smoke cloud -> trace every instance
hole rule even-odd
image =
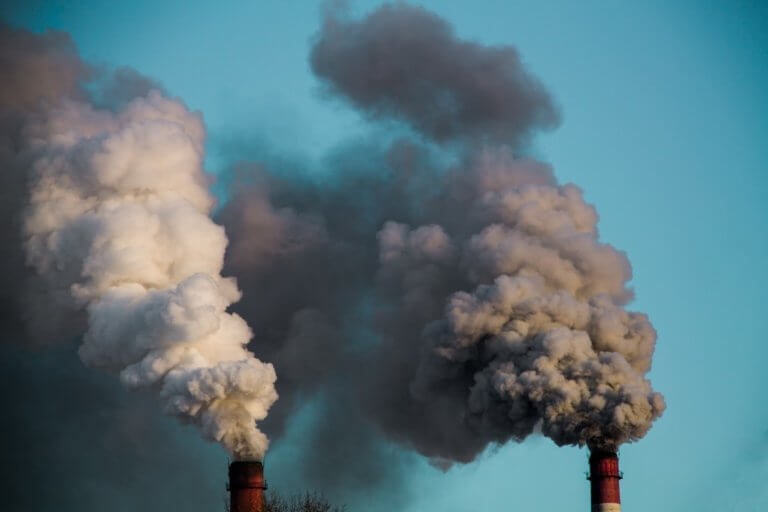
[[[81,60],[71,39],[65,32],[49,31],[38,35],[22,29],[15,29],[0,21],[0,56],[5,70],[12,71],[5,74],[3,86],[0,90],[0,106],[5,117],[32,108],[41,102],[55,101],[62,97],[84,97],[82,86],[92,72],[87,64]]]
[[[23,340],[26,345],[50,344],[52,338],[65,339],[77,330],[78,319],[66,308],[55,290],[47,290],[36,282],[34,275],[26,268],[21,233],[22,212],[25,202],[29,163],[22,151],[24,137],[23,130],[28,119],[39,114],[46,105],[64,98],[85,98],[84,83],[93,72],[80,58],[70,38],[62,32],[48,32],[37,35],[24,30],[14,29],[0,22],[0,60],[3,64],[3,81],[0,87],[0,206],[0,241],[4,249],[0,253],[0,264],[4,270],[0,275],[0,321],[6,336],[3,342],[15,342]]]
[[[251,189],[239,182],[237,198],[225,206],[221,218],[233,236],[227,271],[241,277],[247,298],[235,308],[266,334],[256,352],[277,365],[282,399],[266,427],[279,436],[285,422],[304,401],[318,395],[332,404],[347,404],[344,415],[319,419],[322,437],[308,439],[307,468],[333,457],[354,434],[348,429],[365,426],[381,436],[351,451],[362,460],[380,451],[380,442],[394,442],[420,453],[442,467],[453,462],[469,462],[489,446],[541,433],[558,444],[610,448],[641,438],[664,409],[664,401],[647,379],[657,334],[645,315],[625,309],[632,299],[630,263],[624,253],[599,240],[597,213],[574,184],[558,184],[550,166],[522,155],[533,133],[557,124],[557,109],[539,81],[526,70],[514,49],[486,47],[457,39],[445,22],[421,8],[400,4],[383,6],[357,21],[333,9],[327,14],[310,53],[310,63],[329,93],[347,100],[375,121],[404,120],[416,134],[352,141],[330,155],[319,178],[266,165],[238,167],[237,174],[247,176]]]
[[[27,262],[56,289],[69,288],[74,303],[87,311],[88,325],[79,353],[85,364],[118,373],[126,387],[157,387],[166,412],[198,425],[207,438],[222,442],[236,458],[262,458],[268,444],[265,436],[256,427],[277,397],[273,386],[276,376],[272,366],[258,361],[245,348],[252,333],[242,318],[225,310],[241,296],[233,279],[220,277],[227,240],[223,229],[208,217],[213,204],[202,169],[204,131],[201,119],[179,103],[152,90],[146,97],[133,100],[115,115],[72,100],[50,108],[42,119],[27,125],[27,141],[33,161],[29,203],[26,211],[24,230]]]
[[[163,417],[151,390],[127,392],[112,375],[85,369],[76,352],[86,328],[87,316],[74,306],[69,289],[51,289],[51,281],[37,276],[35,270],[26,266],[22,230],[31,174],[31,156],[27,150],[26,128],[33,119],[42,119],[50,107],[63,101],[86,101],[112,110],[159,87],[134,71],[95,68],[81,60],[68,34],[56,31],[35,33],[2,25],[0,29],[2,76],[0,83],[0,256],[0,304],[0,384],[8,391],[4,400],[5,420],[0,445],[3,458],[0,468],[4,494],[3,506],[9,510],[97,510],[105,502],[116,512],[160,509],[211,510],[220,505],[225,478],[211,478],[210,469],[212,449],[189,450],[198,437],[194,431],[177,428],[170,418]],[[129,89],[120,77],[123,72],[135,77]],[[45,480],[47,492],[40,493],[39,482]]]
[[[22,239],[27,265],[35,272],[27,287],[37,292],[28,302],[42,298],[55,329],[66,314],[75,313],[84,332],[79,354],[85,364],[119,374],[124,385],[157,389],[166,412],[198,425],[207,438],[222,442],[235,458],[262,458],[269,442],[256,425],[276,399],[274,368],[255,359],[245,347],[252,335],[244,320],[226,309],[241,296],[234,280],[220,276],[227,239],[223,229],[208,217],[214,204],[202,168],[205,131],[200,116],[187,110],[184,105],[151,88],[152,82],[129,70],[98,74],[103,83],[97,102],[111,109],[93,107],[84,83],[97,73],[80,61],[69,38],[59,33],[36,34],[2,27],[3,49],[9,80],[3,88],[4,154],[6,180],[13,183],[19,232],[6,236]]]
[[[328,11],[311,53],[310,62],[315,73],[325,81],[330,92],[341,95],[372,118],[393,118],[405,121],[427,136],[439,141],[468,138],[518,143],[526,141],[533,131],[555,127],[559,122],[559,113],[546,90],[524,67],[516,50],[510,46],[490,47],[457,39],[450,25],[436,15],[418,7],[399,3],[383,6],[361,20],[351,20],[337,9]]]
[[[229,198],[211,221],[212,199],[202,165],[205,132],[200,118],[143,77],[126,70],[100,79],[97,93],[81,86],[95,74],[59,41],[53,54],[74,58],[72,83],[14,116],[12,154],[21,193],[11,212],[24,212],[11,235],[35,276],[12,285],[48,296],[67,319],[78,319],[71,332],[84,333],[79,355],[86,364],[119,374],[125,386],[158,389],[165,410],[199,426],[208,438],[222,441],[236,457],[262,457],[267,441],[256,425],[277,440],[308,403],[321,404],[301,440],[300,473],[308,484],[340,496],[398,483],[412,450],[440,466],[472,461],[488,447],[542,433],[557,444],[609,449],[641,438],[664,410],[664,401],[647,379],[657,334],[646,315],[630,310],[632,269],[625,254],[600,240],[597,213],[574,184],[559,184],[551,167],[524,154],[535,133],[558,125],[559,112],[546,90],[512,47],[490,47],[459,39],[445,21],[419,7],[386,4],[358,21],[333,8],[327,12],[310,52],[310,63],[328,94],[346,101],[377,124],[373,134],[342,143],[318,167],[285,168],[285,160],[236,163]]]

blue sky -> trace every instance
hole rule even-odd
[[[555,97],[564,114],[561,128],[538,139],[536,154],[553,165],[560,180],[578,184],[599,211],[602,239],[628,252],[634,268],[635,309],[648,312],[660,334],[651,379],[667,400],[668,410],[642,442],[622,448],[624,510],[766,510],[768,500],[768,409],[763,391],[768,389],[768,344],[764,335],[768,292],[768,209],[764,197],[768,188],[768,7],[758,2],[469,1],[416,1],[446,18],[461,36],[488,44],[513,44]],[[349,107],[322,98],[307,61],[310,40],[319,23],[320,2],[223,1],[219,2],[99,2],[37,2],[2,9],[10,22],[37,30],[50,27],[69,31],[87,60],[131,66],[156,79],[204,115],[210,131],[211,168],[219,166],[217,148],[225,139],[253,140],[256,153],[266,145],[312,161],[366,124]],[[519,445],[508,445],[474,463],[442,473],[421,460],[411,482],[413,499],[407,511],[511,510],[587,510],[586,452],[557,446],[540,437]],[[290,436],[271,451],[273,485],[290,471]],[[190,449],[201,450],[211,462],[222,459],[218,450],[189,435]],[[353,2],[354,11],[370,11],[378,2]],[[210,469],[212,476],[222,470],[217,461]],[[301,436],[300,420],[291,435]]]

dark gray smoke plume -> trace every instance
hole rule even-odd
[[[22,210],[26,195],[29,162],[22,154],[24,124],[31,118],[40,115],[45,105],[52,104],[63,98],[81,98],[85,96],[84,84],[93,71],[81,61],[71,40],[66,33],[50,32],[39,35],[0,24],[0,62],[4,73],[0,89],[0,214],[0,239],[3,249],[0,253],[0,264],[5,271],[0,274],[0,299],[3,331],[6,335],[4,341],[16,342],[23,337],[28,343],[49,344],[53,338],[63,339],[77,331],[69,328],[78,321],[71,317],[62,306],[66,301],[59,300],[60,290],[45,290],[25,267],[21,232]]]
[[[510,46],[489,47],[457,39],[449,25],[436,15],[421,8],[399,3],[381,7],[362,20],[348,20],[338,11],[328,12],[311,53],[311,65],[316,74],[325,81],[331,92],[339,94],[373,118],[393,117],[410,123],[415,129],[438,141],[468,138],[515,144],[526,141],[531,133],[538,129],[555,127],[559,122],[559,114],[546,90],[524,67],[516,50]]]
[[[642,437],[665,406],[646,378],[657,335],[645,315],[623,309],[632,298],[630,266],[625,254],[598,240],[597,214],[574,185],[559,185],[548,165],[519,156],[535,130],[554,126],[559,118],[546,90],[523,67],[515,49],[486,47],[457,39],[444,21],[420,8],[399,4],[383,6],[359,21],[332,11],[326,17],[310,54],[311,65],[328,89],[375,119],[403,119],[425,139],[357,140],[337,150],[326,163],[330,170],[317,179],[266,166],[241,166],[237,172],[249,177],[253,187],[242,189],[221,215],[232,236],[228,273],[239,276],[246,294],[236,309],[259,329],[257,355],[276,363],[280,396],[269,427],[277,434],[296,406],[313,395],[343,406],[346,414],[319,419],[323,433],[307,452],[307,467],[317,466],[338,451],[358,453],[364,461],[382,442],[372,437],[368,450],[344,450],[345,440],[362,425],[441,464],[472,460],[490,444],[518,441],[537,431],[562,444],[610,447]],[[452,150],[434,143],[461,139],[461,149]]]

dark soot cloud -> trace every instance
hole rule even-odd
[[[399,3],[382,7],[360,20],[346,19],[340,11],[329,11],[312,49],[310,60],[312,68],[332,92],[343,97],[374,119],[391,117],[409,123],[413,128],[438,141],[473,138],[517,145],[525,143],[536,130],[555,128],[561,118],[549,94],[537,79],[526,70],[517,51],[511,46],[489,47],[457,38],[449,24],[434,14],[418,7]]]

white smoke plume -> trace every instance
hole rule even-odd
[[[157,390],[166,412],[198,426],[206,438],[221,442],[235,458],[262,458],[269,442],[256,425],[277,398],[274,367],[258,360],[245,348],[253,334],[243,318],[226,310],[241,297],[235,280],[220,276],[227,240],[223,227],[216,225],[209,216],[214,205],[202,167],[205,132],[201,118],[176,101],[154,91],[130,101],[117,113],[96,109],[85,102],[62,100],[28,122],[25,131],[26,149],[32,160],[30,193],[23,224],[27,261],[53,289],[67,289],[75,306],[87,310],[87,328],[79,354],[85,364],[119,374],[121,381],[130,388],[147,387]]]

